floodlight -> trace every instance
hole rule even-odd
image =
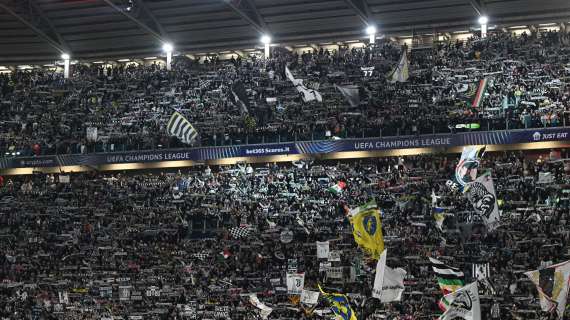
[[[478,20],[479,24],[481,25],[485,25],[487,24],[489,20],[487,16],[480,16]]]
[[[70,59],[70,55],[66,53],[63,53],[61,56],[62,59],[64,60],[68,60]]]
[[[271,37],[268,35],[263,35],[260,40],[263,44],[270,44],[271,42]]]
[[[366,29],[366,33],[369,35],[371,35],[376,34],[377,30],[375,26],[373,25],[369,25]]]
[[[163,47],[163,51],[164,51],[168,53],[168,52],[172,52],[174,48],[172,44],[170,43],[164,43],[162,49]]]

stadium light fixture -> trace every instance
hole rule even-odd
[[[263,44],[270,44],[271,42],[271,37],[268,35],[263,35],[260,40]]]
[[[62,59],[64,60],[68,60],[70,59],[70,55],[66,53],[63,53],[61,56]]]
[[[489,20],[490,19],[486,16],[480,16],[478,20],[478,21],[480,25],[484,25],[488,24]]]
[[[270,57],[270,48],[271,40],[272,40],[270,36],[266,34],[264,34],[260,39],[261,43],[265,44],[264,45],[264,57],[265,59],[269,59]]]
[[[270,44],[272,39],[271,38],[269,35],[263,35],[260,40],[264,44]]]
[[[367,36],[368,35],[373,35],[377,33],[377,28],[373,25],[369,25],[366,29]]]
[[[170,43],[164,43],[162,48],[163,50],[164,51],[168,53],[168,52],[172,52],[174,49],[173,45]]]

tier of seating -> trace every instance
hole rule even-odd
[[[321,299],[312,307],[299,303],[298,296],[287,294],[286,273],[305,273],[304,289],[316,291],[320,284],[325,291],[346,293],[358,319],[433,319],[440,313],[436,303],[442,295],[428,257],[433,257],[464,272],[467,282],[476,276],[471,272],[473,264],[489,264],[486,277],[489,287],[480,284],[482,319],[544,319],[534,284],[522,273],[569,260],[570,222],[570,165],[568,149],[549,153],[529,152],[489,153],[484,156],[478,172],[491,171],[500,211],[500,227],[490,233],[468,218],[473,209],[464,195],[447,187],[445,182],[453,176],[457,162],[454,156],[418,156],[332,162],[298,161],[294,163],[205,167],[147,173],[101,173],[38,175],[0,178],[0,319],[257,319],[260,310],[250,303],[250,294],[256,294],[261,302],[273,310],[268,319],[331,319],[327,303]],[[382,228],[390,268],[402,267],[407,273],[402,301],[385,304],[370,298],[377,263],[356,246],[346,212],[373,199],[382,210]],[[432,192],[438,207],[445,208],[447,216],[440,231],[433,217]],[[324,259],[317,257],[317,241],[329,241],[330,250],[337,253]],[[342,182],[342,188],[330,188]]]
[[[103,68],[99,65],[73,65],[71,79],[63,79],[61,74],[42,70],[20,71],[0,76],[0,152],[7,156],[99,152],[185,147],[189,146],[167,132],[166,124],[174,110],[178,110],[193,124],[199,135],[192,145],[203,146],[342,138],[352,138],[457,132],[464,130],[497,130],[565,125],[569,123],[569,101],[570,49],[568,33],[548,32],[517,36],[496,31],[486,39],[473,38],[463,41],[437,43],[428,48],[409,48],[387,40],[362,48],[312,51],[300,55],[274,47],[271,59],[240,58],[223,61],[214,58],[198,61],[182,56],[175,57],[173,70],[169,72],[159,65],[134,65]],[[319,91],[324,101],[305,101],[286,74],[286,68],[309,89]],[[403,49],[408,53],[409,77],[406,82],[390,82],[390,73],[399,63]],[[337,86],[353,88],[350,99]]]

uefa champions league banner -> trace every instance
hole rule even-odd
[[[0,169],[21,168],[72,166],[79,165],[98,165],[136,163],[149,163],[165,161],[203,161],[242,157],[262,157],[282,155],[304,155],[359,151],[377,151],[416,148],[440,148],[459,147],[469,145],[495,145],[540,142],[570,141],[570,127],[533,130],[522,130],[429,135],[360,139],[351,139],[297,142],[269,144],[195,148],[145,151],[49,156],[0,158]]]

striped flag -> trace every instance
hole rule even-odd
[[[483,78],[485,79],[480,80],[479,86],[474,99],[472,103],[472,107],[475,108],[479,108],[486,92],[489,80],[488,78]]]
[[[453,292],[464,286],[464,273],[459,270],[459,269],[448,266],[444,264],[440,261],[436,259],[429,257],[429,259],[432,265],[432,268],[436,275],[437,276],[439,285],[445,296],[446,295]]]
[[[190,144],[195,140],[198,135],[197,131],[196,131],[192,125],[183,115],[178,112],[174,112],[171,117],[167,125],[167,130],[171,135],[179,138],[183,143]]]

